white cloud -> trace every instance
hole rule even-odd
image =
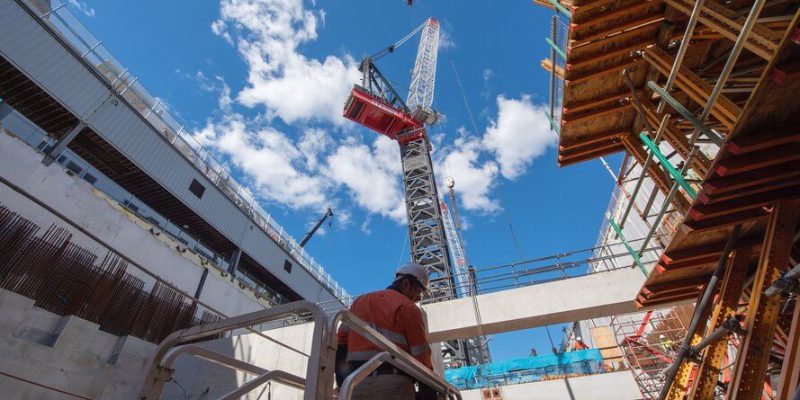
[[[381,135],[369,136],[371,141],[366,142],[357,135],[344,137],[331,135],[345,121],[341,116],[342,105],[352,85],[359,77],[354,60],[349,55],[309,58],[299,52],[300,45],[316,40],[318,25],[324,24],[325,14],[323,10],[307,10],[302,0],[222,0],[219,19],[211,24],[212,31],[236,47],[248,68],[247,82],[242,90],[234,93],[222,78],[198,72],[190,78],[197,80],[202,90],[218,93],[219,116],[194,135],[198,141],[225,158],[241,173],[260,198],[295,209],[317,212],[333,206],[337,222],[344,225],[352,222],[354,209],[367,211],[361,229],[368,233],[372,216],[379,215],[401,224],[406,224],[406,217],[400,160],[397,143]],[[543,107],[532,103],[529,95],[516,99],[497,96],[498,113],[482,135],[460,128],[456,138],[435,134],[433,140],[436,150],[432,155],[440,182],[452,175],[464,210],[485,213],[497,212],[502,207],[492,194],[502,177],[512,180],[524,174],[534,159],[542,154],[555,141],[549,130]],[[264,113],[246,117],[237,110],[237,106],[264,107]],[[272,118],[279,118],[289,125],[289,129],[276,129]],[[442,46],[454,46],[447,31],[443,30]],[[484,81],[492,79],[493,72],[488,69],[482,72]]]
[[[446,28],[444,25],[440,25],[439,50],[451,50],[456,48],[457,46],[453,38],[451,30],[448,24]]]
[[[549,146],[555,145],[556,137],[549,130],[549,123],[545,114],[545,107],[541,105],[533,105],[529,95],[524,95],[519,99],[509,99],[501,95],[497,97],[498,113],[497,119],[491,121],[483,138],[483,144],[495,154],[502,174],[507,179],[512,180],[524,174],[534,159],[542,155]]]
[[[312,169],[318,167],[319,163],[318,157],[322,154],[333,144],[333,140],[330,138],[329,133],[321,129],[310,128],[305,130],[298,144],[298,148],[305,158],[307,166]]]
[[[495,185],[499,173],[499,169],[496,163],[491,160],[480,162],[482,146],[479,139],[472,137],[459,137],[455,142],[453,146],[443,149],[442,154],[437,156],[442,157],[437,163],[436,171],[440,184],[445,182],[448,176],[455,180],[455,190],[464,208],[468,210],[490,213],[500,210],[500,204],[495,200],[490,198],[491,190]]]
[[[82,1],[76,0],[69,0],[69,4],[76,9],[88,17],[95,17],[95,10]]]
[[[340,57],[328,56],[323,60],[309,58],[299,53],[298,48],[301,44],[316,39],[318,20],[324,18],[324,11],[315,12],[304,9],[302,0],[222,0],[220,19],[212,23],[212,31],[231,43],[235,42],[238,50],[248,66],[248,84],[237,96],[238,101],[250,108],[261,104],[267,108],[267,118],[278,117],[288,123],[307,120],[324,121],[342,125],[345,121],[341,114],[343,102],[352,86],[359,77],[356,61],[348,55]]]
[[[270,127],[251,129],[240,116],[232,116],[219,123],[209,123],[195,135],[200,143],[210,147],[220,153],[229,157],[231,163],[245,174],[251,182],[250,187],[256,189],[256,194],[265,199],[283,204],[293,208],[313,208],[324,209],[329,203],[326,196],[327,183],[317,174],[307,173],[302,152],[282,133]]]
[[[359,206],[365,209],[370,213],[385,216],[399,223],[405,222],[406,217],[405,213],[404,198],[401,185],[400,163],[397,146],[395,142],[383,136],[379,136],[371,148],[362,143],[352,142],[346,142],[337,148],[326,160],[327,168],[322,172],[339,185],[343,186]]]

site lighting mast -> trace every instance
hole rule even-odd
[[[449,300],[457,297],[457,293],[443,223],[430,153],[430,145],[425,128],[435,123],[441,116],[431,108],[433,100],[440,26],[436,19],[430,17],[426,22],[398,41],[380,52],[363,60],[360,65],[362,76],[361,85],[355,85],[344,107],[344,116],[398,142],[400,148],[406,209],[408,219],[411,259],[426,267],[430,276],[431,302]],[[376,67],[375,61],[392,52],[420,31],[421,35],[407,100],[403,99]],[[444,345],[445,363],[451,366],[467,364],[466,341],[452,341]]]

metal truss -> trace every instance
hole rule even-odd
[[[429,290],[431,303],[456,298],[455,284],[443,226],[433,168],[428,149],[428,141],[426,137],[422,137],[400,144],[406,206],[409,230],[409,240],[412,260],[424,266],[428,271],[430,278]],[[466,343],[462,341],[451,341],[443,345],[445,363],[459,363],[466,364]]]

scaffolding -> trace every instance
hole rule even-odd
[[[797,278],[785,276],[799,260],[800,140],[795,128],[800,121],[796,91],[800,89],[797,73],[800,62],[800,13],[797,2],[746,0],[721,3],[713,0],[617,1],[577,1],[570,3],[543,0],[534,2],[554,10],[553,32],[548,41],[552,61],[541,63],[551,74],[551,124],[559,136],[559,164],[565,166],[623,151],[625,155],[599,243],[617,240],[647,277],[636,301],[648,309],[695,302],[690,318],[682,320],[681,337],[672,338],[674,351],[660,351],[645,333],[629,332],[624,345],[627,357],[639,378],[644,396],[657,399],[755,398],[791,398],[798,388],[799,370],[800,306],[796,306]],[[570,27],[565,47],[557,45],[558,18],[568,18]],[[654,243],[663,247],[650,267],[644,265],[642,252]],[[556,93],[556,77],[563,79],[563,93]],[[560,57],[568,67],[560,70],[555,60]],[[641,319],[626,324],[646,328]]]

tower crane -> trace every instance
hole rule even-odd
[[[431,148],[425,128],[439,121],[441,115],[432,108],[440,27],[439,22],[434,18],[430,18],[400,40],[381,51],[362,60],[359,69],[362,74],[361,84],[356,84],[346,102],[343,113],[344,117],[397,141],[400,149],[407,216],[408,220],[411,259],[425,267],[431,277],[429,288],[432,302],[454,299],[458,295],[447,244],[430,152]],[[375,61],[392,52],[421,31],[421,37],[414,66],[408,95],[405,101],[375,65]],[[454,365],[477,364],[484,360],[470,360],[468,348],[472,339],[449,342],[443,345],[445,364]]]

